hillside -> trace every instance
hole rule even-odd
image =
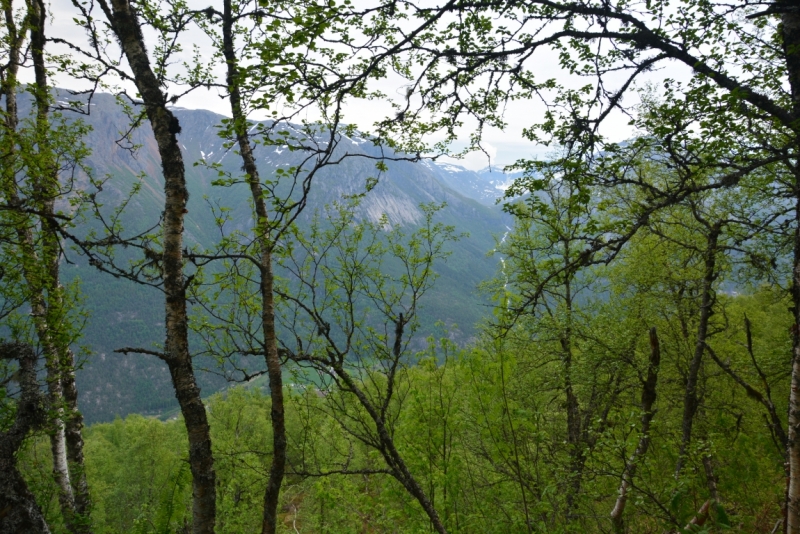
[[[497,259],[486,256],[494,248],[495,236],[503,233],[510,222],[490,197],[481,175],[456,166],[425,162],[387,161],[388,170],[378,176],[373,160],[361,156],[377,156],[380,149],[365,139],[356,136],[342,139],[337,149],[350,155],[339,165],[326,168],[315,177],[309,204],[300,223],[306,222],[317,209],[346,195],[362,192],[369,177],[379,177],[379,184],[365,196],[358,216],[375,220],[385,213],[392,224],[413,228],[423,215],[417,206],[424,202],[446,202],[448,207],[439,214],[442,221],[470,234],[458,242],[447,262],[436,266],[440,277],[434,290],[426,298],[422,316],[426,328],[422,335],[429,333],[437,320],[446,324],[453,340],[464,343],[474,335],[474,326],[488,311],[486,298],[475,291],[480,282],[494,275]],[[111,352],[121,346],[152,346],[163,341],[163,302],[160,291],[99,273],[73,254],[70,258],[75,264],[63,266],[65,277],[80,277],[90,316],[83,339],[91,352],[78,374],[82,409],[89,422],[104,421],[133,412],[162,414],[175,406],[166,368],[153,357],[134,355],[124,356]],[[93,152],[89,161],[97,176],[110,177],[99,197],[109,211],[125,197],[141,174],[142,188],[126,210],[122,225],[131,232],[140,231],[157,224],[163,201],[162,181],[156,145],[148,126],[143,126],[131,136],[137,148],[132,150],[123,143],[109,143],[109,139],[119,139],[129,122],[111,95],[99,94],[93,100],[90,114],[83,119],[93,128],[86,141]],[[224,117],[208,111],[174,109],[182,128],[179,139],[183,147],[190,195],[186,225],[186,242],[206,247],[214,244],[216,229],[210,203],[230,209],[230,220],[225,229],[249,229],[252,219],[247,188],[240,186],[224,187],[211,185],[218,173],[194,162],[218,163],[225,172],[240,173],[238,155],[224,147],[216,127]],[[272,177],[279,166],[295,165],[299,156],[277,146],[258,146],[256,153],[262,177]],[[225,386],[224,380],[206,373],[200,379],[206,395]],[[495,172],[492,179],[503,177]]]

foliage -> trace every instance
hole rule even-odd
[[[688,521],[707,497],[701,456],[710,451],[715,458],[723,509],[734,532],[769,532],[779,514],[783,488],[783,458],[766,431],[759,405],[716,369],[708,367],[705,407],[700,417],[707,437],[692,453],[687,475],[676,487],[672,475],[682,397],[680,316],[669,311],[661,294],[640,295],[598,304],[585,326],[575,385],[585,396],[603,375],[597,372],[598,364],[627,367],[624,387],[608,420],[586,462],[586,481],[577,502],[579,523],[570,526],[564,523],[570,460],[566,441],[564,396],[560,389],[561,364],[551,356],[561,348],[543,326],[536,335],[521,325],[507,343],[497,344],[488,338],[472,349],[460,349],[445,339],[432,340],[408,374],[405,406],[395,424],[395,437],[412,471],[418,476],[452,532],[504,532],[525,530],[525,501],[533,532],[598,532],[607,527],[607,515],[615,497],[621,463],[635,445],[638,393],[636,374],[647,350],[645,325],[658,325],[664,347],[660,394],[653,433],[654,451],[644,458],[628,514],[629,528],[637,532],[660,532],[677,522]],[[337,393],[297,382],[287,385],[289,473],[279,511],[283,532],[421,532],[427,529],[424,514],[389,474],[378,472],[383,462],[373,449],[346,432],[331,409],[328,397]],[[87,472],[94,499],[97,532],[157,532],[167,518],[172,529],[182,526],[190,503],[185,467],[185,437],[179,420],[162,421],[135,416],[93,426],[86,432]],[[220,488],[219,498],[219,532],[249,532],[260,524],[260,501],[269,461],[269,398],[256,387],[237,386],[209,400]],[[721,306],[730,326],[715,338],[715,348],[746,374],[753,372],[743,344],[743,316],[750,317],[758,358],[781,399],[787,384],[782,358],[788,343],[786,301],[767,289],[748,296],[721,296]],[[44,442],[23,454],[27,472],[46,479],[47,463],[33,460],[47,454]],[[631,354],[618,354],[631,340],[635,343]],[[32,483],[46,503],[46,490]]]

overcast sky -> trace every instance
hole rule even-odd
[[[546,158],[550,149],[535,145],[522,137],[522,129],[538,122],[542,119],[544,108],[538,101],[515,101],[508,105],[504,116],[507,126],[504,130],[488,129],[484,132],[484,146],[486,154],[478,152],[472,153],[456,163],[475,170],[491,165],[501,167],[521,158]],[[60,37],[75,41],[85,42],[84,31],[72,22],[76,12],[69,0],[53,0],[51,7],[53,15],[48,33],[50,37]],[[392,114],[391,108],[385,103],[373,101],[353,101],[346,109],[346,122],[358,125],[362,130],[369,131],[377,120]],[[193,93],[181,99],[177,105],[191,109],[206,109],[225,115],[230,115],[228,100],[219,98],[216,92],[202,90]],[[535,60],[527,65],[541,79],[555,77],[563,83],[573,86],[587,83],[587,79],[570,80],[561,74],[554,54],[537,53]],[[610,118],[605,125],[603,133],[614,141],[623,140],[632,136],[635,132],[627,124],[628,118],[619,114]],[[689,73],[686,69],[673,64],[649,74],[647,80],[656,82],[666,77],[686,78]],[[402,82],[399,78],[382,80],[378,88],[390,95],[403,93]],[[203,49],[209,46],[204,35],[198,29],[187,34],[185,41],[196,41]],[[54,81],[59,87],[76,88],[75,82],[58,76]],[[461,139],[468,139],[472,125],[467,124],[460,133]],[[210,0],[195,0],[189,3],[199,3],[198,8],[207,6]],[[635,102],[635,95],[631,94],[625,102],[629,105]],[[255,113],[253,119],[265,118],[266,114]],[[311,120],[316,117],[304,117]],[[187,51],[191,46],[184,46]]]

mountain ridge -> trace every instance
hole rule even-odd
[[[352,155],[337,165],[319,171],[310,190],[309,204],[299,223],[306,224],[315,211],[345,195],[364,193],[367,180],[378,177],[377,184],[363,196],[358,216],[375,221],[385,213],[391,224],[413,227],[422,219],[419,203],[448,203],[438,216],[441,221],[471,234],[454,245],[450,259],[434,267],[441,279],[423,302],[425,330],[422,335],[432,333],[433,323],[443,321],[451,338],[463,343],[475,335],[474,325],[491,310],[487,297],[476,292],[479,283],[495,274],[497,260],[486,256],[495,245],[495,236],[504,233],[510,218],[486,196],[473,198],[455,189],[461,183],[466,192],[474,193],[489,182],[479,174],[462,168],[458,172],[427,161],[387,160],[387,171],[378,174],[374,161],[382,152],[397,156],[358,134],[342,138],[336,148]],[[156,414],[171,410],[176,405],[164,364],[148,355],[116,355],[113,350],[122,346],[151,347],[163,342],[163,295],[156,289],[102,275],[76,257],[69,258],[75,262],[64,267],[64,278],[81,278],[90,319],[87,324],[84,340],[92,352],[76,375],[81,394],[80,404],[88,422],[104,421],[133,412]],[[131,234],[157,225],[163,206],[163,181],[157,148],[147,121],[129,135],[134,147],[115,142],[128,129],[129,119],[122,111],[111,94],[97,94],[92,98],[91,114],[80,118],[92,128],[84,141],[92,150],[87,162],[97,176],[109,176],[99,197],[108,211],[121,202],[136,184],[142,185],[138,194],[131,198],[123,221]],[[230,210],[229,230],[249,231],[253,222],[248,188],[241,186],[222,187],[214,184],[221,170],[233,176],[241,175],[241,162],[218,134],[218,126],[225,117],[210,111],[173,108],[183,131],[177,136],[185,159],[187,188],[190,194],[185,223],[187,245],[210,246],[218,233],[209,204],[213,202]],[[301,155],[280,146],[257,144],[254,152],[264,180],[277,180],[276,168],[296,165]],[[223,380],[206,372],[198,378],[205,395],[226,386]]]

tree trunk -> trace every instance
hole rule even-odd
[[[52,376],[48,376],[48,383],[58,381],[57,415],[59,420],[58,424],[57,443],[53,444],[54,453],[58,449],[60,469],[66,468],[67,480],[70,484],[72,497],[70,513],[75,515],[71,530],[80,533],[91,532],[89,516],[91,504],[85,472],[82,435],[83,419],[77,407],[78,393],[75,382],[74,355],[67,345],[66,337],[60,332],[64,317],[63,288],[60,283],[59,267],[61,247],[53,218],[55,211],[55,199],[59,193],[60,186],[57,166],[46,142],[49,132],[49,115],[50,93],[44,56],[46,15],[46,6],[42,0],[29,0],[29,10],[31,18],[31,48],[36,82],[34,93],[36,104],[38,141],[40,153],[45,156],[42,176],[38,177],[41,183],[34,188],[43,196],[38,203],[43,214],[42,227],[43,258],[47,271],[45,281],[48,301],[46,307],[48,336],[55,339],[52,347],[48,352],[48,373],[54,370]]]
[[[711,499],[707,499],[703,504],[697,512],[693,518],[684,528],[685,531],[692,532],[697,530],[705,524],[709,517],[710,509],[712,504],[713,504]]]
[[[790,534],[800,534],[800,330],[800,174],[796,178],[796,186],[798,190],[798,198],[796,202],[795,215],[794,259],[792,293],[794,320],[793,350],[791,372],[791,385],[788,411],[787,458],[789,475],[786,499],[786,531]]]
[[[165,202],[163,221],[163,245],[162,268],[165,297],[165,322],[166,334],[164,359],[168,367],[187,430],[189,442],[189,461],[193,479],[193,533],[204,534],[214,532],[216,509],[216,481],[207,414],[195,378],[188,343],[188,324],[182,250],[183,222],[188,196],[185,184],[185,168],[176,135],[180,132],[179,122],[166,107],[166,99],[160,88],[160,83],[152,69],[137,16],[127,0],[111,0],[110,8],[106,0],[100,0],[100,4],[116,36],[132,70],[137,88],[143,100],[159,151],[164,176]]]
[[[796,167],[800,162],[795,161],[794,175],[795,181],[795,224],[792,293],[794,326],[790,397],[788,406],[787,459],[789,473],[785,509],[786,516],[785,531],[791,534],[800,534],[800,170]],[[800,117],[800,13],[795,9],[787,9],[781,16],[781,30],[792,101],[792,111],[795,118]],[[794,0],[784,0],[775,3],[779,7],[791,8],[796,6]],[[795,135],[800,135],[800,127],[795,124]],[[800,140],[795,144],[795,150],[800,152]]]
[[[78,392],[75,380],[75,363],[73,351],[67,349],[62,359],[62,386],[65,404],[65,434],[68,464],[70,469],[71,479],[74,496],[75,511],[80,516],[82,523],[82,532],[89,532],[88,521],[92,503],[90,497],[84,462],[82,430],[84,425],[82,415],[78,408]]]
[[[650,331],[650,345],[651,349],[646,380],[642,384],[641,404],[643,412],[641,422],[640,438],[636,449],[626,464],[618,492],[618,496],[611,514],[613,530],[615,534],[621,534],[625,533],[624,512],[627,501],[629,488],[632,483],[639,460],[646,454],[650,441],[650,425],[654,415],[653,406],[657,398],[657,381],[660,362],[660,346],[655,326]]]
[[[700,314],[694,353],[689,367],[684,398],[684,409],[681,426],[682,430],[682,438],[679,455],[675,471],[675,478],[678,479],[685,464],[686,457],[691,440],[694,418],[698,408],[698,399],[697,390],[699,373],[702,362],[702,357],[706,349],[706,344],[709,320],[713,312],[712,308],[714,303],[713,284],[717,276],[716,268],[717,246],[721,228],[720,223],[711,227],[707,239],[704,262],[704,272],[702,287]]]
[[[262,308],[261,318],[265,357],[271,397],[271,421],[273,432],[273,453],[268,480],[263,500],[262,534],[275,534],[277,527],[277,511],[280,492],[285,470],[286,454],[286,438],[281,364],[278,352],[275,324],[275,309],[273,288],[274,280],[272,260],[273,244],[271,240],[268,214],[258,171],[250,142],[241,96],[238,64],[233,41],[234,22],[231,4],[232,0],[225,0],[223,18],[223,51],[227,66],[226,82],[230,93],[230,100],[234,129],[256,213],[255,236],[259,250],[260,288]]]
[[[436,510],[422,488],[410,472],[396,447],[380,413],[339,362],[332,364],[332,369],[347,387],[350,392],[354,394],[375,424],[381,453],[394,478],[400,482],[409,493],[416,499],[428,516],[434,530],[440,534],[446,534],[446,530]]]
[[[53,477],[58,489],[58,500],[65,523],[70,531],[73,531],[74,501],[67,459],[63,415],[63,393],[61,383],[58,349],[53,338],[54,332],[48,324],[48,310],[44,295],[42,267],[40,258],[35,249],[35,240],[26,216],[20,214],[14,224],[20,251],[23,275],[27,286],[29,302],[35,330],[46,361],[48,401],[52,415],[46,430],[49,435],[53,465]],[[22,201],[17,192],[13,176],[4,176],[4,192],[12,205],[21,205]]]
[[[567,324],[560,341],[562,348],[562,360],[564,375],[564,389],[566,400],[567,430],[567,440],[570,458],[569,482],[566,494],[566,518],[569,523],[577,516],[575,508],[577,499],[582,483],[582,475],[585,462],[585,443],[582,438],[583,434],[579,401],[574,391],[572,377],[573,350],[572,341],[572,303],[571,283],[572,273],[567,273],[564,289],[565,293],[566,320]],[[571,261],[569,241],[565,242],[564,264],[568,265]]]
[[[52,289],[58,286],[59,242],[46,217],[53,213],[53,202],[58,190],[58,176],[46,140],[48,129],[48,90],[44,57],[46,12],[40,1],[32,0],[27,5],[27,19],[29,26],[36,84],[32,86],[36,106],[37,146],[41,156],[40,174],[27,176],[34,188],[34,198],[30,198],[44,215],[40,224],[42,236],[39,241],[42,245],[41,255],[36,248],[36,240],[32,229],[35,225],[23,214],[13,214],[24,278],[26,282],[35,330],[46,359],[47,385],[51,417],[48,427],[53,463],[53,476],[58,488],[58,498],[65,524],[70,532],[87,532],[87,521],[77,521],[73,489],[71,484],[64,427],[63,392],[59,342],[64,343],[60,335],[60,306],[54,306],[44,295],[53,296],[58,292]],[[14,23],[12,2],[4,2],[5,19],[10,42],[9,59],[3,91],[6,101],[5,127],[8,141],[5,156],[12,159],[16,150],[15,136],[18,124],[17,91],[17,73],[21,57],[20,48],[24,36],[19,33]],[[25,202],[20,196],[14,173],[15,164],[5,166],[8,173],[3,176],[3,190],[10,204],[20,206]]]
[[[16,465],[16,454],[29,431],[43,427],[47,421],[47,415],[36,378],[36,355],[31,347],[16,343],[5,343],[0,346],[0,359],[16,359],[19,363],[18,382],[21,389],[14,422],[9,430],[0,434],[0,532],[39,534],[49,534],[49,530],[41,510]]]
[[[714,501],[716,506],[720,506],[720,502],[717,483],[718,481],[717,477],[714,471],[714,464],[712,454],[704,454],[702,461],[706,477],[707,485],[711,499]]]

